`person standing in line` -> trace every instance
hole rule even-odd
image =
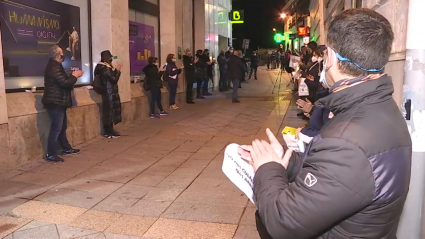
[[[158,58],[154,57],[148,57],[148,65],[144,67],[143,71],[145,74],[150,93],[151,93],[150,110],[150,119],[160,119],[160,116],[167,116],[169,113],[165,112],[162,106],[161,91],[163,84],[161,79],[166,68],[165,66],[159,69],[159,65]],[[157,105],[160,111],[159,115],[155,113],[155,105]]]
[[[227,63],[227,61],[224,50],[222,50],[219,55],[217,60],[218,62],[220,74],[219,85],[219,91],[222,92],[226,90],[227,86],[227,77],[226,72],[228,68]]]
[[[204,78],[205,73],[205,69],[207,64],[204,60],[203,55],[203,50],[197,50],[195,57],[195,62],[196,60],[195,67],[195,75],[197,86],[197,99],[205,99],[204,95],[203,97],[202,94],[202,86]]]
[[[226,76],[227,80],[227,88],[225,90],[227,91],[228,89],[232,89],[231,84],[230,86],[232,79],[230,77],[229,73],[228,75],[229,64],[227,64]],[[234,48],[233,47],[229,47],[229,49],[225,54],[225,56],[227,61],[228,63],[228,61],[233,54],[234,50]]]
[[[229,76],[232,80],[233,88],[232,102],[235,103],[241,103],[238,99],[238,87],[242,78],[245,74],[244,69],[245,71],[245,67],[243,62],[240,56],[241,51],[234,51],[234,54],[230,57],[228,62],[229,64],[229,68],[228,70]]]
[[[190,49],[186,49],[186,53],[183,57],[183,62],[185,75],[186,85],[186,103],[190,104],[194,104],[193,97],[193,85],[195,82],[195,65],[197,61],[197,59],[194,60]]]
[[[210,58],[210,54],[208,49],[205,49],[202,57],[204,62],[206,62],[205,69],[204,68],[205,75],[204,73],[204,78],[202,86],[202,91],[203,96],[210,96],[213,94],[209,93],[209,88],[210,70],[212,75],[212,62]]]
[[[118,82],[121,76],[121,72],[122,64],[118,64],[115,69],[112,63],[114,57],[109,50],[101,52],[101,60],[96,66],[94,72],[94,76],[99,76],[100,80],[103,90],[101,97],[102,97],[102,118],[104,129],[104,137],[109,138],[118,138],[121,136],[120,133],[114,130],[114,125],[122,122],[121,109],[121,104],[118,86]]]
[[[73,71],[70,76],[67,74],[62,64],[64,60],[64,54],[62,49],[58,46],[54,45],[49,50],[50,59],[45,69],[44,78],[44,93],[42,98],[42,102],[48,113],[51,123],[48,139],[47,152],[45,159],[48,162],[65,162],[62,158],[57,155],[57,142],[59,141],[62,151],[62,156],[66,156],[79,153],[80,150],[72,148],[67,138],[66,132],[67,128],[67,108],[72,108],[72,92],[77,79],[83,76],[84,72],[80,70]]]
[[[167,61],[166,72],[167,81],[168,83],[170,92],[169,93],[169,101],[170,109],[174,109],[175,110],[179,108],[176,104],[176,98],[178,83],[179,78],[179,74],[181,74],[182,70],[184,67],[183,66],[179,67],[177,67],[176,62],[176,58],[174,54],[170,54],[167,56],[166,63]]]
[[[256,81],[257,79],[257,75],[258,63],[259,59],[258,58],[257,53],[258,52],[254,51],[252,56],[251,57],[250,61],[251,63],[251,69],[249,77],[249,81],[251,78],[253,73],[254,73],[255,79]]]

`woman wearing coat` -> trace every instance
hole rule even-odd
[[[103,89],[102,96],[102,118],[104,129],[104,136],[108,138],[120,138],[120,133],[114,130],[114,126],[122,121],[121,112],[121,105],[118,87],[118,81],[120,77],[121,73],[122,64],[119,64],[115,69],[112,65],[113,56],[108,50],[101,53],[101,60],[96,66],[94,73],[94,75],[100,77],[100,81]]]
[[[174,54],[169,54],[166,60],[167,64],[166,69],[166,81],[168,82],[169,88],[169,101],[170,109],[174,109],[175,110],[179,108],[176,104],[175,102],[176,96],[179,77],[179,73],[180,75],[184,66],[179,67],[179,69],[176,65],[176,58]]]
[[[163,110],[161,99],[161,92],[160,88],[162,88],[162,81],[161,79],[165,70],[165,67],[159,68],[158,58],[154,57],[149,57],[148,60],[149,64],[145,67],[144,67],[143,71],[145,74],[147,82],[149,86],[149,90],[151,94],[150,109],[150,119],[158,119],[162,116],[166,116],[169,114]],[[155,106],[157,105],[160,111],[159,115],[155,113]]]

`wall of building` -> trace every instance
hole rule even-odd
[[[363,7],[372,9],[378,12],[387,18],[393,27],[395,37],[392,49],[390,60],[386,67],[386,73],[393,77],[394,91],[393,96],[399,106],[401,104],[403,89],[404,71],[406,42],[407,16],[408,5],[403,1],[389,0],[384,1],[376,0],[363,0]],[[332,17],[343,9],[348,9],[352,7],[352,0],[312,0],[310,5],[313,35],[320,35],[319,42],[321,44],[326,44],[326,35],[327,27]],[[313,27],[315,23],[319,23],[320,27]],[[320,5],[323,9],[323,16],[320,14],[322,11]],[[316,14],[317,10],[319,14]]]
[[[50,122],[48,115],[41,103],[42,92],[36,93],[5,93],[5,78],[3,72],[3,66],[0,62],[0,172],[12,169],[33,160],[42,160],[45,151]],[[124,66],[119,85],[122,107],[123,122],[117,126],[118,130],[139,122],[148,116],[148,98],[143,91],[141,84],[130,84],[129,53],[129,11],[127,1],[119,0],[96,0],[91,12],[92,20],[92,47],[93,61],[97,63],[100,59],[100,52],[109,48],[113,54],[118,56]],[[148,0],[160,6],[160,40],[159,45],[162,62],[169,52],[178,55],[180,48],[183,55],[186,48],[193,48],[193,34],[195,38],[195,48],[205,48],[205,0],[195,0],[195,6],[188,0]],[[68,137],[71,144],[75,146],[100,136],[102,128],[100,120],[101,110],[101,98],[89,87],[80,87],[75,89],[75,94],[78,106],[68,110]],[[184,75],[179,84],[177,103],[184,103]],[[194,6],[202,14],[195,14],[195,31],[192,26],[192,10]],[[163,104],[168,106],[168,92],[164,87],[163,92]],[[3,59],[0,44],[0,61]]]

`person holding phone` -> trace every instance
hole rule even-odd
[[[62,156],[66,156],[79,153],[80,150],[72,148],[67,138],[66,132],[67,128],[67,109],[72,107],[72,92],[77,79],[83,76],[84,72],[80,70],[72,71],[72,75],[67,74],[62,64],[65,58],[63,50],[57,45],[53,45],[49,51],[50,59],[45,69],[44,82],[44,93],[42,98],[42,102],[47,111],[51,121],[51,124],[48,138],[47,153],[44,159],[48,162],[65,162],[62,158],[58,156],[57,149],[57,142],[59,141],[62,151]]]
[[[180,67],[177,67],[176,62],[176,58],[174,54],[169,54],[166,59],[167,63],[166,64],[166,81],[168,82],[169,88],[169,101],[170,109],[174,109],[175,110],[179,108],[176,104],[175,100],[176,98],[177,89],[179,77],[179,74],[181,74],[183,68],[184,68],[182,64]]]
[[[162,79],[166,67],[164,66],[159,69],[159,65],[158,58],[154,57],[149,57],[148,60],[149,64],[145,67],[144,67],[143,71],[145,74],[147,82],[149,86],[149,90],[151,94],[150,105],[150,119],[160,119],[160,116],[166,116],[169,114],[164,111],[162,104],[161,97]],[[155,113],[155,103],[158,107],[160,112],[159,115]]]
[[[100,77],[101,84],[103,88],[102,99],[102,119],[104,127],[104,136],[107,138],[118,138],[121,136],[120,133],[114,130],[114,125],[122,122],[121,109],[121,104],[119,92],[118,87],[118,82],[120,78],[121,74],[122,63],[118,64],[115,68],[112,64],[114,57],[109,50],[101,52],[101,60],[96,66],[94,73],[95,75],[99,75]]]

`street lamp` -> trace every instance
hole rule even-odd
[[[285,34],[285,22],[286,14],[285,13],[281,13],[280,16],[281,19],[282,17],[283,21],[283,34]],[[286,38],[285,40],[285,46],[286,44]]]
[[[273,28],[273,32],[276,32],[276,28]]]
[[[280,16],[283,20],[286,16],[286,14],[285,13],[281,13]]]

